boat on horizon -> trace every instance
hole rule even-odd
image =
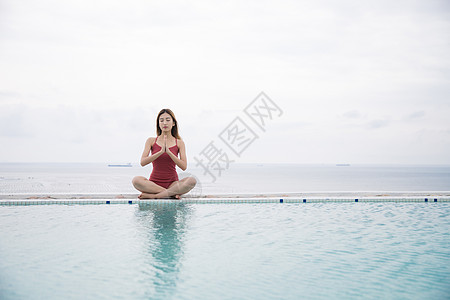
[[[128,164],[108,164],[108,167],[132,167],[132,164],[130,163],[126,163]]]

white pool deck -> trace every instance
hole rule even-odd
[[[429,202],[433,203],[442,202],[450,202],[450,192],[307,192],[303,193],[275,194],[225,194],[203,195],[192,196],[188,194],[180,199],[138,199],[138,193],[56,193],[0,193],[0,206],[19,205],[41,205],[62,204],[67,205],[88,204],[145,204],[150,205],[155,204],[159,205],[181,203],[189,204],[240,203],[343,203],[378,202]]]

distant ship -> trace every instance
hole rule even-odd
[[[342,167],[343,166],[350,166],[350,164],[336,164],[336,166]]]
[[[132,164],[130,163],[126,163],[128,164],[108,164],[108,167],[132,167]]]

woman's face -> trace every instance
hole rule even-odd
[[[172,117],[168,113],[164,113],[160,115],[159,120],[159,125],[162,132],[170,132],[173,126],[174,126]]]

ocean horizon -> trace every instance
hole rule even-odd
[[[206,170],[192,163],[186,171],[177,170],[180,179],[189,176],[194,176],[198,182],[197,187],[192,191],[198,195],[205,194],[271,194],[319,192],[450,192],[450,165],[363,164],[296,164],[274,163],[231,163],[227,169],[217,170],[212,169]],[[104,163],[0,163],[0,194],[29,193],[114,193],[130,194],[138,193],[131,184],[131,179],[135,176],[149,177],[153,166],[142,167],[138,164]]]

